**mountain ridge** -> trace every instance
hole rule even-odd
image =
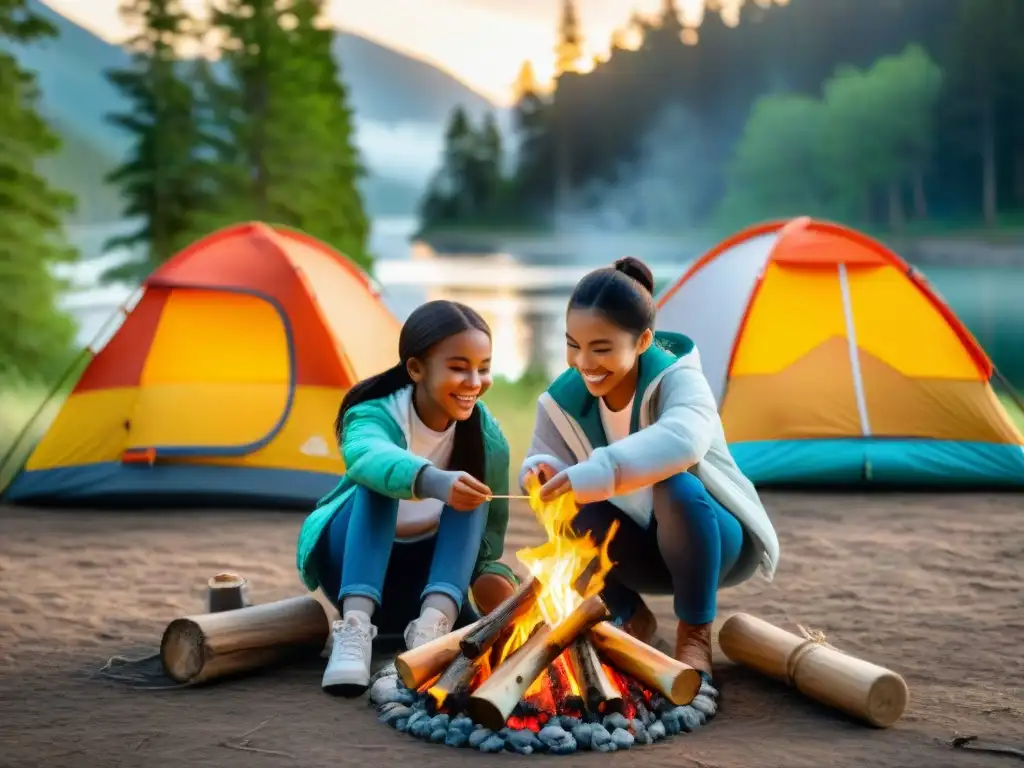
[[[25,68],[35,73],[41,93],[41,110],[66,141],[59,155],[43,160],[40,167],[51,182],[75,194],[81,202],[74,223],[89,223],[120,216],[117,191],[95,181],[118,164],[130,146],[130,138],[109,122],[106,115],[124,110],[125,100],[105,78],[104,71],[125,67],[130,54],[120,45],[107,42],[39,0],[27,0],[28,8],[57,27],[60,37],[23,45],[7,45]],[[365,129],[381,134],[401,125],[430,140],[439,139],[449,112],[458,104],[477,117],[498,106],[450,73],[409,53],[398,51],[378,41],[338,29],[331,49],[339,66],[357,122],[360,140]],[[359,146],[371,175],[361,184],[371,215],[400,215],[412,213],[424,182],[423,171],[403,171],[404,177],[391,171],[380,172],[374,165],[388,165],[388,147]]]

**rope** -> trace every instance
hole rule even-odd
[[[786,676],[788,684],[792,686],[796,685],[796,675],[800,663],[816,649],[822,647],[837,650],[827,641],[825,633],[819,630],[812,630],[799,623],[794,622],[804,639],[790,655],[787,661]]]
[[[158,680],[163,680],[167,679],[162,670],[155,671],[152,662],[160,660],[160,653],[152,653],[135,659],[117,655],[110,657],[106,663],[96,671],[96,675],[112,681],[126,684],[131,688],[137,690],[172,690],[188,687],[188,683],[150,684]]]

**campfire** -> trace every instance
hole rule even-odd
[[[372,686],[371,701],[379,706],[382,720],[398,729],[431,741],[492,751],[571,753],[580,748],[608,751],[649,743],[698,727],[715,714],[717,693],[702,681],[698,672],[610,624],[610,613],[599,595],[612,565],[607,549],[617,530],[613,526],[602,543],[574,535],[570,526],[577,507],[569,495],[547,505],[539,500],[539,484],[529,488],[531,506],[548,535],[545,543],[516,553],[530,575],[513,596],[476,623],[405,653]]]

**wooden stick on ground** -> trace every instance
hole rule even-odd
[[[492,730],[498,730],[504,726],[513,709],[533,683],[556,658],[580,636],[597,623],[609,617],[609,611],[599,596],[595,595],[582,602],[568,617],[553,628],[543,624],[528,641],[501,664],[481,686],[469,697],[469,714],[475,721]]]
[[[437,711],[448,702],[450,714],[454,714],[453,709],[459,709],[461,705],[458,699],[468,697],[469,689],[477,670],[476,660],[467,658],[463,653],[459,653],[438,679],[427,689],[428,701],[432,710]]]
[[[476,623],[475,628],[462,639],[460,646],[463,654],[470,659],[478,658],[490,649],[504,630],[517,619],[525,615],[535,605],[543,587],[541,582],[531,576],[516,592],[505,600],[486,616]]]
[[[569,661],[574,675],[580,687],[585,705],[592,714],[609,714],[623,711],[624,705],[622,693],[607,676],[595,648],[589,639],[585,637],[577,640],[568,650]]]
[[[175,682],[197,684],[228,675],[253,670],[295,655],[319,655],[325,646],[329,632],[329,623],[323,607],[313,596],[305,595],[277,602],[222,612],[179,618],[169,624],[162,637],[160,655],[165,673]]]
[[[699,692],[701,681],[699,673],[691,667],[670,657],[605,621],[595,626],[590,632],[590,639],[597,651],[611,662],[616,668],[633,676],[648,688],[661,694],[675,705],[688,705]]]
[[[440,674],[455,660],[459,653],[459,645],[462,639],[478,625],[479,621],[400,654],[395,661],[395,666],[404,685],[411,690],[417,690],[426,683]]]

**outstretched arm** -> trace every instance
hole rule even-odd
[[[543,405],[538,403],[536,411],[534,430],[526,456],[519,473],[519,486],[525,493],[525,479],[532,472],[539,472],[546,475],[553,475],[563,471],[576,461],[574,456],[548,415]],[[551,478],[546,476],[544,480]]]

